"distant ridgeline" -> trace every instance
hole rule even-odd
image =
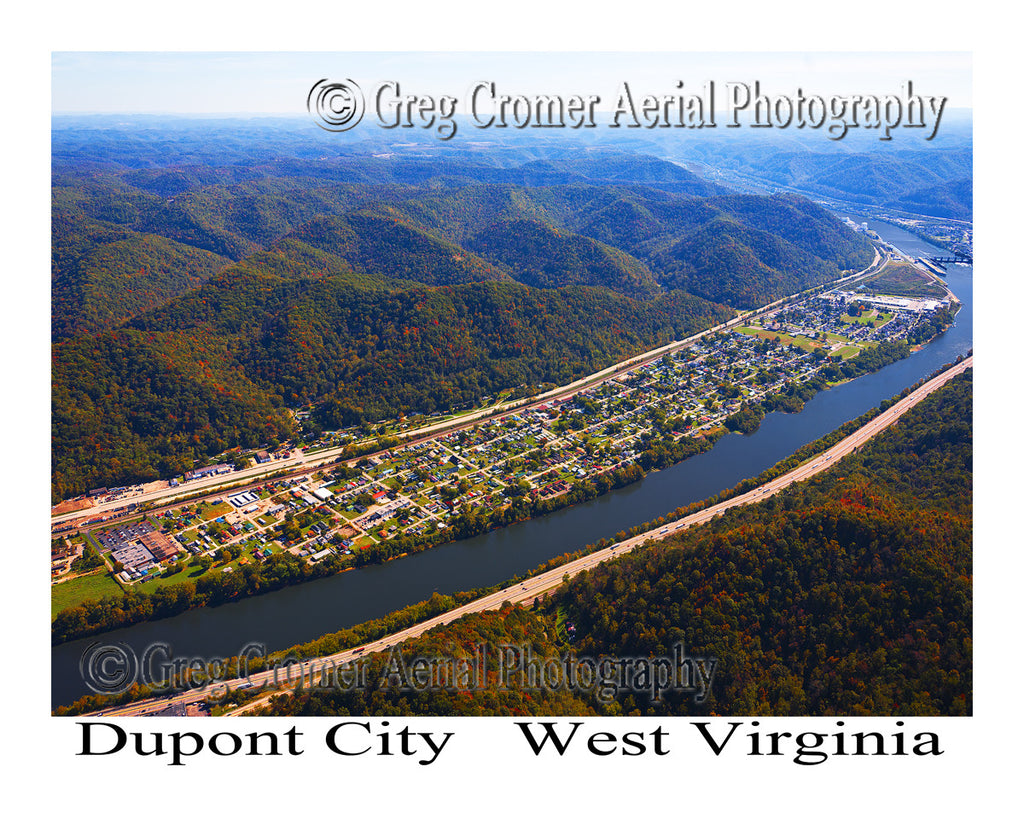
[[[262,150],[237,135],[208,140],[187,129],[114,135],[100,130],[54,134],[52,253],[52,493],[55,501],[101,485],[118,485],[180,474],[205,458],[231,448],[273,444],[294,432],[286,409],[312,407],[314,421],[326,428],[447,409],[524,385],[565,382],[626,357],[722,321],[736,308],[750,308],[869,264],[874,254],[868,241],[804,198],[736,195],[654,157],[607,151],[507,151],[486,157],[452,148],[435,158],[328,154]],[[155,157],[181,157],[177,165],[154,167]]]
[[[577,575],[531,611],[517,607],[470,615],[402,644],[400,652],[372,655],[358,685],[277,697],[266,712],[278,715],[588,715],[960,715],[972,713],[972,376],[969,370],[911,410],[895,425],[816,478],[755,505],[736,508],[706,524]],[[610,666],[603,686],[585,671],[604,657],[638,668],[644,659],[683,657],[715,664],[713,678],[695,690],[667,687],[654,696],[638,675],[627,686]],[[428,691],[418,684],[417,658],[447,658],[466,673]],[[556,668],[577,668],[576,682],[545,686],[531,683],[531,666],[534,682],[555,682]]]

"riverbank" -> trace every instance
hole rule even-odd
[[[973,345],[973,270],[953,266],[946,281],[964,305],[949,330],[923,349],[879,371],[817,394],[799,414],[769,413],[753,435],[725,435],[713,449],[674,466],[652,472],[639,482],[561,511],[397,560],[212,608],[190,610],[171,618],[110,632],[104,639],[128,646],[141,656],[147,646],[159,643],[171,647],[178,657],[229,657],[254,640],[272,652],[382,617],[439,594],[452,596],[465,590],[499,586],[514,576],[523,576],[542,563],[668,513],[683,505],[712,497],[787,458],[804,445],[826,435],[962,355],[967,355]],[[83,653],[96,638],[85,638],[52,648],[51,701],[54,708],[89,693],[79,672]],[[906,254],[925,255],[936,252],[909,234],[879,223],[871,227]]]
[[[745,402],[719,425],[696,436],[677,437],[672,431],[649,437],[630,464],[579,481],[571,491],[548,498],[518,497],[489,513],[464,513],[450,520],[443,530],[412,537],[401,534],[384,542],[357,551],[352,562],[334,554],[314,565],[288,552],[277,553],[263,563],[246,564],[229,573],[208,570],[194,581],[186,580],[151,591],[130,588],[122,595],[87,601],[59,613],[50,626],[53,645],[141,623],[171,617],[191,609],[212,607],[334,575],[349,568],[380,564],[535,518],[584,502],[642,480],[652,470],[674,465],[711,449],[728,428],[748,435],[758,429],[766,411],[798,412],[816,393],[882,368],[911,354],[906,342],[884,342],[847,362],[824,360],[809,378],[750,403]]]
[[[508,602],[520,605],[551,590],[562,578],[591,568],[598,562],[611,559],[685,527],[706,522],[730,507],[758,501],[796,482],[812,477],[867,441],[956,374],[971,366],[971,360],[953,362],[936,374],[804,448],[757,476],[715,496],[618,535],[615,542],[603,539],[578,552],[549,561],[521,578],[515,578],[497,587],[460,595],[463,602],[435,595],[432,599],[374,621],[266,656],[235,657],[218,662],[216,671],[205,669],[190,679],[175,681],[187,692],[171,699],[185,701],[217,690],[220,709],[230,702],[247,700],[252,685],[266,686],[281,679],[265,669],[288,668],[288,680],[312,678],[312,667],[304,669],[301,661],[316,656],[324,668],[351,660],[355,654],[378,650],[419,634],[462,614],[494,608]],[[86,697],[67,708],[58,709],[58,715],[71,715],[101,708],[106,709],[153,697],[155,691],[138,687],[114,699]],[[231,680],[232,693],[221,687]],[[660,530],[648,538],[653,529]]]

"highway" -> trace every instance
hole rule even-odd
[[[159,506],[147,510],[155,512],[170,508],[187,497],[190,503],[231,491],[241,491],[273,474],[278,480],[312,472],[339,459],[345,450],[342,446],[311,453],[296,451],[288,458],[250,467],[222,476],[203,478],[173,487],[169,486],[131,495],[106,503],[52,516],[51,525],[56,535],[67,524],[119,512],[129,505],[161,502]],[[553,400],[570,397],[582,390],[641,367],[665,355],[687,347],[707,336],[744,324],[756,316],[766,316],[790,301],[805,296],[806,291],[783,298],[752,311],[742,312],[732,319],[681,340],[671,342],[583,377],[571,383],[528,398],[483,408],[461,416],[391,436],[399,439],[402,446],[426,440],[476,425],[485,420],[498,419]],[[869,267],[836,280],[824,287],[831,288],[885,268],[890,258],[876,250],[875,258]],[[353,464],[360,458],[352,458],[346,463]],[[104,525],[105,521],[96,521],[95,526]]]
[[[777,493],[794,483],[805,480],[828,468],[878,433],[893,424],[905,413],[938,388],[974,364],[971,356],[932,379],[826,451],[762,486],[651,531],[627,539],[526,580],[514,587],[504,589],[388,636],[324,657],[307,660],[290,667],[292,687],[302,678],[308,683],[317,672],[390,647],[471,613],[500,608],[503,604],[525,605],[557,588],[566,576],[573,576],[649,543],[661,540],[682,529],[705,523],[730,508],[760,501]],[[264,704],[269,697],[281,692],[275,686],[288,687],[280,670],[252,674],[248,680],[231,680],[221,684],[231,689],[243,686],[268,687],[266,694],[230,713],[234,716],[249,713]],[[161,709],[172,703],[196,702],[203,692],[188,691],[169,697],[142,701],[94,713],[88,716],[135,716]]]

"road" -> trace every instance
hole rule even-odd
[[[938,388],[973,365],[973,355],[932,379],[826,451],[762,486],[656,529],[622,541],[522,582],[380,639],[324,657],[307,660],[291,667],[288,680],[281,670],[254,673],[247,680],[230,680],[222,684],[233,690],[241,685],[270,688],[279,685],[286,688],[296,685],[301,677],[307,684],[322,671],[390,647],[471,613],[500,608],[503,604],[526,605],[561,585],[566,575],[571,577],[647,544],[664,539],[679,530],[705,523],[730,508],[760,501],[777,493],[794,483],[805,480],[828,468],[881,431],[895,423],[901,416]],[[142,701],[98,712],[90,716],[136,716],[178,702],[193,702],[200,698],[200,692],[189,691],[166,698]],[[234,716],[250,713],[279,691],[275,689],[230,713]]]
[[[215,476],[133,495],[100,505],[52,516],[51,525],[56,530],[75,521],[118,512],[130,504],[162,502],[160,506],[148,510],[155,512],[171,507],[187,496],[190,503],[231,491],[240,491],[274,474],[276,480],[313,472],[327,464],[335,462],[345,450],[340,447],[306,454],[297,450],[288,458],[230,473],[226,476]],[[743,312],[728,321],[678,341],[674,341],[541,394],[500,405],[486,407],[458,417],[391,436],[399,439],[402,446],[430,439],[469,427],[486,420],[498,419],[553,400],[570,397],[584,389],[598,385],[611,378],[637,369],[665,355],[687,347],[707,336],[744,324],[756,316],[765,316],[810,291],[806,291],[776,301],[752,311]],[[869,267],[831,282],[825,288],[831,288],[883,269],[890,259],[876,249],[875,259]],[[360,459],[354,458],[347,463],[353,464]],[[95,526],[107,525],[98,521]]]

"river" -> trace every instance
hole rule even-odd
[[[531,569],[554,556],[574,550],[717,493],[763,471],[807,443],[825,435],[970,350],[973,344],[973,268],[950,266],[946,282],[964,305],[951,329],[922,350],[879,371],[816,395],[798,414],[768,414],[757,432],[749,436],[729,435],[719,441],[711,451],[645,477],[642,481],[594,500],[529,521],[378,566],[372,566],[214,608],[192,610],[173,618],[145,623],[52,648],[51,699],[54,708],[89,693],[82,679],[78,664],[84,649],[94,642],[125,643],[139,655],[152,643],[168,643],[178,658],[211,658],[233,656],[249,643],[261,643],[271,652],[368,620],[431,596],[435,591],[445,593],[492,585]],[[870,228],[910,256],[937,255],[941,250],[886,222],[867,221]]]

